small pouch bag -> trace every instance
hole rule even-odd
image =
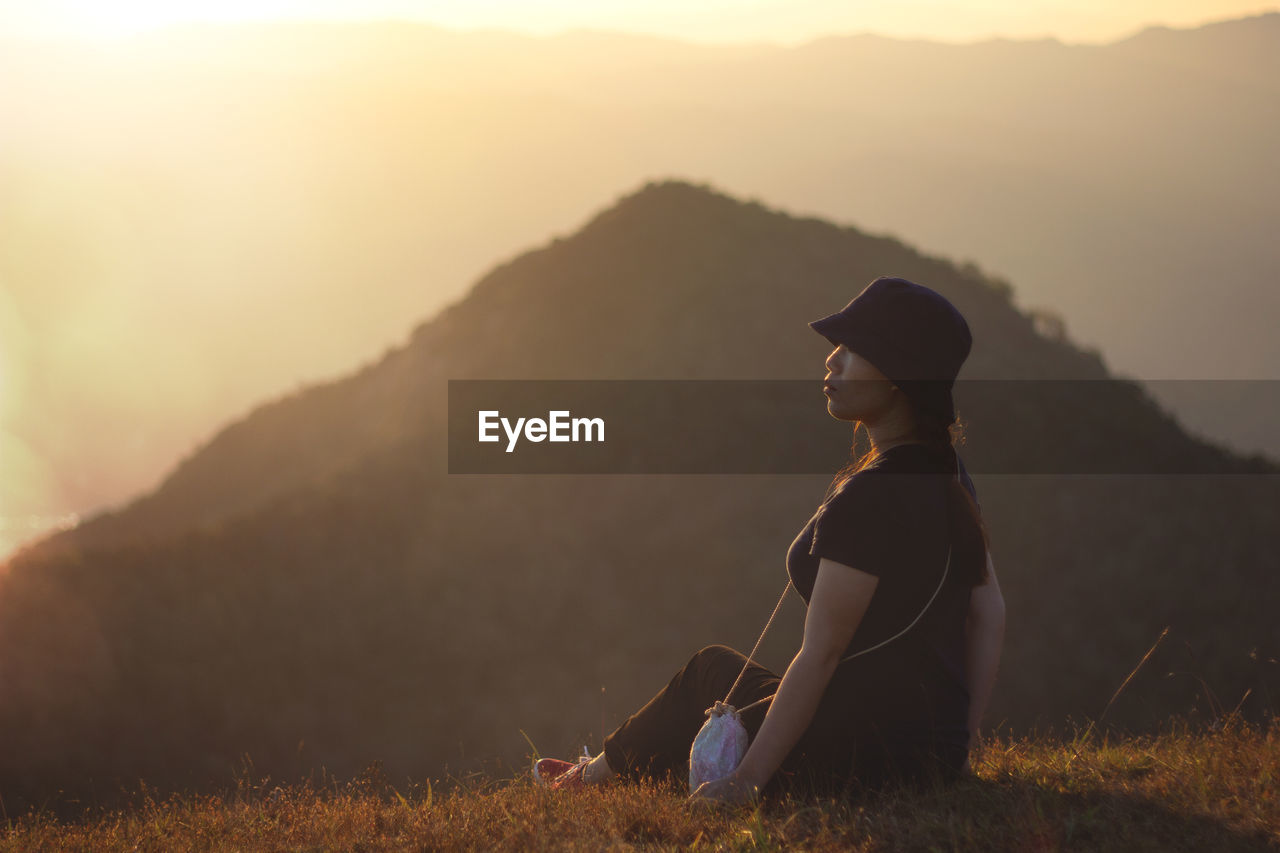
[[[689,779],[690,791],[695,790],[704,782],[717,780],[729,775],[740,763],[746,752],[749,740],[748,734],[737,711],[733,706],[717,701],[713,707],[706,712],[709,718],[697,734],[691,747]]]

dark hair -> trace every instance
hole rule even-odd
[[[975,586],[987,581],[987,555],[989,548],[989,536],[979,508],[971,494],[957,479],[958,458],[954,447],[964,442],[964,424],[958,415],[951,423],[931,410],[920,409],[911,405],[915,426],[915,437],[946,460],[948,512],[953,531],[958,531],[958,539],[953,545],[953,566],[960,568],[954,576],[970,586]],[[824,504],[854,475],[872,465],[880,455],[871,447],[858,456],[859,436],[856,427],[851,448],[852,461],[836,473],[824,496]]]

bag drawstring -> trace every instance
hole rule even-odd
[[[912,622],[895,635],[872,646],[841,659],[840,664],[880,648],[904,635],[923,617],[941,590],[946,580],[949,570],[951,551],[949,546],[947,561],[942,577],[932,596]],[[776,617],[787,594],[792,587],[789,579],[780,599],[740,672],[724,700],[716,705],[730,705],[729,701],[751,663],[763,639]],[[738,713],[742,713],[758,705],[772,700],[776,693],[738,709]],[[704,712],[709,715],[715,707]]]
[[[709,716],[723,706],[733,709],[729,701],[745,674],[769,629],[775,620],[792,585],[790,577],[781,596],[738,676],[731,687],[723,702],[718,702],[703,714]],[[942,577],[933,594],[918,615],[904,629],[888,639],[841,659],[837,665],[841,664],[882,647],[907,633],[924,615],[942,589],[948,575],[951,556],[951,546],[949,542],[947,558]],[[736,710],[739,714],[774,698],[775,693]],[[958,457],[953,446],[953,457],[955,461],[955,480],[960,484],[959,462]]]
[[[746,662],[722,703],[716,703],[727,705],[734,691],[744,676],[747,669],[759,648],[764,637],[774,621],[791,587],[791,582],[789,578],[782,594],[751,652],[748,656]],[[711,713],[710,709],[707,713]]]

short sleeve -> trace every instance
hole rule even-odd
[[[902,549],[898,543],[901,534],[902,522],[899,505],[882,477],[869,473],[854,476],[821,508],[817,516],[809,553],[820,558],[826,558],[879,577],[893,565],[894,554]]]

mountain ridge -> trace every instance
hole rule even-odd
[[[1198,430],[1261,452],[1279,404],[1271,394],[1243,393],[1228,401],[1168,393],[1155,379],[1269,379],[1277,358],[1266,321],[1274,304],[1276,170],[1269,168],[1280,128],[1272,118],[1277,50],[1214,49],[1178,68],[1113,47],[913,50],[863,39],[822,59],[790,47],[768,53],[635,50],[608,65],[605,49],[560,56],[546,44],[513,54],[505,47],[468,58],[475,39],[428,49],[390,27],[386,50],[355,32],[344,54],[340,27],[333,28],[331,59],[355,53],[376,65],[330,61],[315,75],[263,71],[294,56],[263,37],[254,50],[206,51],[224,70],[174,66],[201,53],[166,59],[83,51],[48,58],[6,53],[0,72],[8,83],[6,155],[0,170],[15,179],[0,205],[0,229],[10,235],[0,272],[35,345],[19,387],[67,388],[66,399],[29,395],[12,406],[9,430],[48,469],[76,473],[47,477],[9,498],[16,514],[85,515],[152,486],[161,469],[231,411],[368,359],[487,270],[493,258],[567,232],[604,193],[626,191],[650,175],[681,174],[806,215],[853,224],[959,259],[980,258],[984,268],[1018,283],[1018,305],[1055,314],[1069,335],[1148,387]],[[104,344],[93,364],[105,384],[127,375],[162,398],[181,395],[184,415],[158,420],[141,402],[74,393],[82,367],[71,330],[99,325]],[[111,286],[111,298],[71,299],[83,268]],[[93,440],[71,443],[44,424],[95,421]],[[201,305],[202,326],[177,332],[173,311],[189,297]],[[167,354],[163,369],[132,338],[136,328],[154,330]],[[1238,25],[1271,45],[1269,18]],[[243,345],[228,350],[220,332],[232,325]],[[1238,419],[1219,417],[1226,404],[1246,410]]]
[[[122,526],[130,536],[164,530],[172,525],[210,523],[358,463],[371,445],[404,441],[439,415],[414,406],[413,398],[446,378],[563,379],[617,378],[625,364],[630,379],[728,378],[753,379],[803,378],[803,374],[779,366],[795,360],[792,352],[778,358],[732,359],[707,355],[695,366],[658,366],[642,340],[618,350],[626,335],[602,334],[588,322],[593,312],[607,314],[607,299],[595,308],[558,308],[579,313],[578,335],[595,335],[588,347],[607,353],[612,339],[614,351],[593,365],[545,358],[536,370],[514,366],[498,347],[490,356],[481,340],[508,334],[509,318],[523,310],[521,284],[567,264],[583,279],[542,282],[544,299],[593,277],[606,278],[612,251],[625,256],[635,235],[660,242],[683,258],[699,256],[701,268],[684,271],[681,293],[713,295],[715,246],[703,242],[736,239],[738,232],[808,231],[845,246],[845,254],[898,252],[904,275],[958,267],[948,260],[920,253],[896,238],[771,209],[757,201],[739,201],[703,185],[673,178],[651,181],[587,219],[571,237],[559,237],[492,267],[463,297],[414,327],[405,343],[389,348],[382,358],[348,374],[263,403],[218,430],[182,460],[157,485],[128,504],[82,520],[78,528],[53,535],[53,543],[101,544],[113,537],[109,530]],[[971,266],[964,273],[977,289],[949,294],[967,316],[977,307],[1003,306],[1011,320],[1000,335],[979,336],[960,379],[1103,379],[1109,374],[1098,354],[1082,352],[1067,340],[1048,341],[1037,328],[1043,315],[1013,308],[1008,287]],[[288,434],[300,417],[325,428],[324,437],[298,442]],[[696,326],[680,329],[675,347],[695,351],[700,330]],[[365,421],[360,414],[372,410],[384,413],[376,424]],[[553,319],[545,312],[534,328],[555,328]],[[731,219],[738,223],[729,234],[714,223]],[[1036,340],[1042,356],[1027,358],[1027,346]],[[665,211],[682,207],[682,220],[670,220]],[[813,303],[808,315],[819,316],[828,309]],[[264,465],[277,469],[264,485]],[[619,316],[613,326],[624,330],[628,318]],[[432,359],[447,353],[448,368]],[[652,327],[662,321],[651,315],[645,322]],[[135,525],[126,520],[131,516],[148,519]],[[761,316],[768,310],[759,305],[752,309]]]

